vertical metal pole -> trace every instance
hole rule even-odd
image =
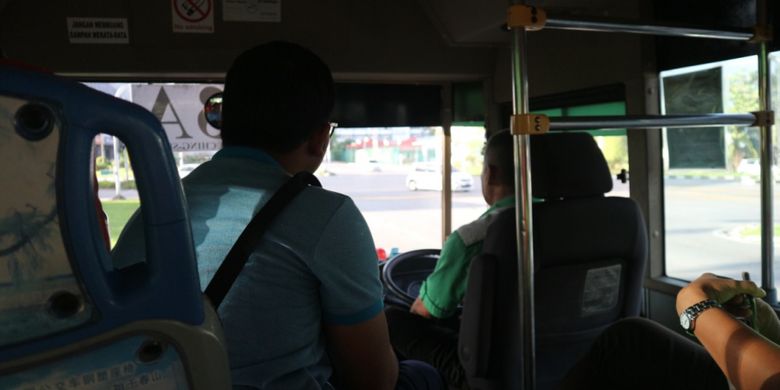
[[[761,125],[760,129],[761,147],[761,215],[762,276],[761,283],[767,294],[766,300],[771,303],[776,303],[776,293],[774,281],[774,251],[773,242],[774,238],[773,217],[773,186],[774,180],[772,172],[774,166],[773,145],[773,130],[771,125]],[[767,111],[772,109],[771,103],[770,74],[767,43],[762,41],[759,45],[758,66],[759,111]],[[757,25],[762,28],[767,26],[767,1],[759,0],[757,4]]]
[[[515,176],[517,249],[519,262],[518,267],[520,324],[522,361],[520,372],[522,376],[522,389],[533,390],[535,386],[535,334],[533,266],[532,214],[532,204],[530,174],[530,141],[528,135],[514,135]],[[513,29],[512,66],[513,96],[514,114],[526,114],[529,110],[528,84],[527,79],[526,30],[522,29]]]
[[[125,199],[121,193],[121,180],[119,171],[120,169],[120,162],[119,149],[118,145],[119,141],[117,137],[114,136],[112,140],[113,140],[113,172],[115,180],[115,196],[111,199],[120,200]]]
[[[129,158],[129,154],[126,147],[125,147],[123,151],[120,153],[121,159],[121,167],[123,168],[124,174],[124,180],[125,182],[129,181],[129,173],[131,170]]]
[[[442,242],[444,242],[451,232],[452,228],[452,214],[451,167],[451,127],[453,119],[452,106],[452,87],[450,83],[443,86],[442,93],[443,150],[442,173]]]
[[[121,200],[125,199],[121,192],[121,181],[119,173],[120,163],[119,148],[118,146],[119,140],[116,136],[112,136],[113,146],[113,172],[115,180],[115,196],[111,199],[117,200]],[[132,90],[127,83],[115,91],[115,97],[130,101],[132,101]],[[106,138],[103,135],[104,142]],[[122,96],[126,94],[128,96]]]

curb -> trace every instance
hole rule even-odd
[[[715,180],[734,181],[738,181],[742,179],[742,177],[733,175],[718,176],[700,175],[665,175],[664,178],[667,179],[682,179],[691,180],[695,179],[700,180]]]
[[[729,240],[735,242],[746,244],[759,245],[761,244],[761,237],[760,236],[742,237],[741,238],[740,231],[746,227],[752,226],[750,225],[742,225],[734,227],[727,229],[719,229],[712,232],[714,236]],[[774,248],[780,248],[780,243],[778,240],[774,240]]]

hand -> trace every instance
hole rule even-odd
[[[777,344],[780,344],[780,321],[777,316],[775,310],[768,303],[761,299],[754,299],[756,307],[756,312],[755,324],[753,324],[754,329],[761,334]],[[744,293],[736,296],[729,301],[723,304],[723,308],[733,316],[742,318],[751,319],[753,315],[751,306]]]
[[[432,316],[425,306],[421,299],[421,298],[418,297],[413,303],[410,308],[410,312],[421,316],[427,318],[432,318]]]
[[[756,299],[756,310],[757,312],[756,325],[755,329],[762,335],[776,344],[780,345],[780,322],[775,311],[770,304],[760,299]]]
[[[726,304],[726,306],[736,306],[735,310],[745,305],[739,300],[729,303],[733,298],[746,294],[760,298],[766,296],[766,292],[757,286],[752,281],[736,280],[717,276],[711,273],[705,273],[680,291],[677,296],[677,308],[678,314],[690,306],[707,299],[713,299],[722,304]]]

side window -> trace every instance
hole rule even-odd
[[[665,128],[663,145],[664,175],[665,266],[667,276],[690,280],[706,271],[739,279],[741,271],[749,271],[755,280],[759,280],[761,271],[760,226],[760,137],[758,128],[727,126],[698,128]],[[719,113],[743,113],[758,110],[757,61],[756,56],[661,72],[663,114]],[[778,57],[773,55],[773,64]]]

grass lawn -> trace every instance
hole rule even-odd
[[[761,233],[761,228],[757,225],[755,226],[751,226],[742,228],[739,233],[742,238],[759,237]],[[780,227],[776,223],[774,226],[774,237],[780,237]]]
[[[109,231],[111,239],[111,246],[113,247],[123,228],[136,209],[138,209],[140,202],[137,200],[112,200],[110,201],[102,201],[102,205],[104,210],[108,216],[109,222]]]

